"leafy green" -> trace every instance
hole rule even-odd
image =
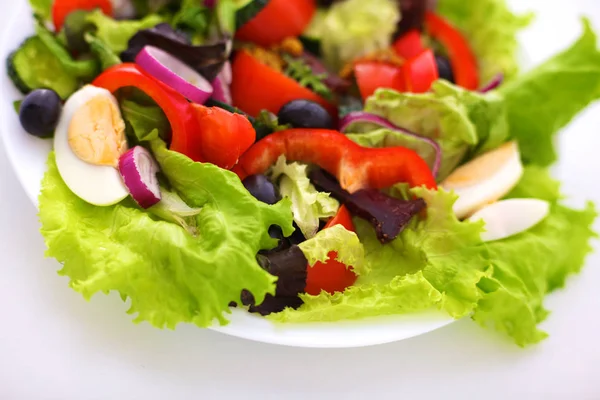
[[[288,55],[284,55],[283,57],[287,64],[285,71],[285,74],[297,81],[301,85],[310,89],[326,99],[332,99],[332,94],[331,90],[324,82],[327,77],[327,74],[315,74],[310,66],[306,62],[303,58],[294,58]]]
[[[362,275],[369,272],[369,268],[365,258],[364,249],[356,233],[347,230],[343,225],[339,224],[320,231],[314,237],[299,244],[299,246],[311,266],[313,266],[318,262],[328,262],[332,251],[336,253],[335,259],[349,267],[352,267],[354,272],[358,275]]]
[[[532,14],[517,16],[511,12],[505,0],[479,0],[475,1],[453,0],[439,0],[437,11],[462,31],[469,42],[479,62],[480,80],[482,84],[488,82],[501,72],[509,80],[517,75],[519,68],[518,52],[519,48],[517,33],[524,28],[528,26],[532,19]]]
[[[210,164],[194,163],[183,155],[167,150],[163,142],[154,141],[152,148],[163,172],[169,180],[173,188],[190,207],[203,209],[196,217],[198,235],[194,237],[177,224],[156,220],[129,200],[110,207],[95,207],[77,198],[62,181],[51,153],[39,200],[40,208],[41,231],[48,247],[47,254],[64,264],[60,274],[70,277],[70,285],[87,299],[98,292],[118,291],[124,300],[129,298],[131,305],[128,313],[137,314],[136,322],[147,321],[155,326],[174,328],[179,322],[190,322],[202,327],[208,326],[216,319],[222,324],[227,322],[223,314],[228,311],[230,301],[239,301],[242,290],[249,289],[258,303],[262,302],[266,294],[275,292],[275,279],[260,267],[255,257],[259,250],[271,248],[277,244],[268,234],[270,225],[280,225],[287,236],[293,232],[289,201],[285,200],[273,206],[266,205],[254,199],[243,186],[236,175]]]
[[[149,15],[141,20],[129,20],[117,21],[104,14],[99,10],[95,10],[87,16],[87,21],[93,24],[96,28],[96,37],[100,40],[115,54],[119,54],[127,49],[129,39],[140,30],[151,28],[163,22],[163,17],[156,15]]]
[[[170,131],[170,123],[160,107],[156,105],[143,105],[132,100],[124,99],[120,101],[120,105],[123,117],[126,122],[130,127],[138,142],[149,141],[158,138],[166,139]]]
[[[183,0],[179,9],[172,19],[171,24],[175,27],[191,33],[193,44],[199,44],[205,37],[209,27],[211,11],[208,7],[206,7],[196,0]]]
[[[584,20],[584,32],[578,41],[568,49],[516,79],[502,86],[499,90],[506,103],[511,135],[519,141],[522,156],[525,162],[546,166],[554,162],[557,157],[553,142],[555,134],[591,103],[600,99],[600,52],[597,47],[597,40],[588,20]]]
[[[308,166],[297,162],[287,163],[285,157],[281,156],[271,170],[270,173],[271,178],[275,181],[279,180],[279,189],[282,196],[291,200],[294,220],[304,235],[308,239],[314,237],[318,231],[320,219],[334,216],[337,212],[340,206],[338,201],[331,197],[327,193],[319,192],[309,180],[307,170]]]
[[[321,45],[324,60],[332,70],[338,71],[347,63],[359,57],[375,51],[390,47],[392,35],[400,18],[399,10],[395,0],[347,0],[334,3],[322,18],[314,20],[310,30],[313,36],[320,33]]]
[[[495,148],[505,141],[508,136],[508,127],[504,114],[504,105],[501,98],[493,93],[484,95],[464,90],[445,81],[438,81],[433,84],[431,92],[422,94],[402,93],[387,89],[380,89],[366,101],[365,111],[384,117],[396,125],[404,128],[423,136],[435,139],[442,149],[442,161],[438,177],[441,181],[470,153],[476,150],[483,151]],[[435,153],[430,145],[398,132],[387,130],[377,130],[369,132],[373,127],[370,123],[359,129],[354,128],[367,134],[349,136],[360,145],[373,147],[406,146],[418,152],[432,166]]]
[[[148,209],[148,212],[166,221],[179,224],[191,234],[195,236],[199,234],[197,227],[196,216],[200,214],[203,209],[189,207],[178,194],[163,187],[161,187],[161,193],[162,197],[160,202]]]
[[[52,5],[54,0],[29,0],[30,5],[34,13],[40,17],[45,21],[50,20],[52,13]]]
[[[96,57],[100,63],[102,70],[105,70],[114,66],[122,63],[122,62],[118,55],[113,52],[103,41],[99,39],[91,33],[86,33],[84,36],[86,41],[89,45],[92,52]]]

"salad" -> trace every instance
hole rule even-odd
[[[455,319],[470,316],[476,323],[505,333],[520,347],[538,342],[548,335],[537,327],[549,315],[543,303],[545,295],[564,286],[568,276],[580,271],[591,248],[596,211],[592,203],[581,209],[568,208],[548,168],[556,161],[555,134],[600,95],[600,54],[591,24],[584,19],[582,36],[570,48],[523,74],[519,72],[517,33],[528,25],[533,16],[512,14],[503,0],[421,0],[30,0],[36,31],[7,58],[9,77],[25,97],[14,104],[25,132],[53,143],[39,199],[39,216],[49,255],[63,264],[60,274],[70,277],[70,286],[88,299],[98,292],[118,292],[137,322],[146,321],[159,328],[190,322],[200,327],[227,323],[227,314],[236,306],[279,323],[326,322],[440,309]]]

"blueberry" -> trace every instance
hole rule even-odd
[[[37,137],[47,137],[52,136],[57,126],[62,110],[62,103],[60,98],[57,93],[52,90],[46,89],[37,89],[28,94],[23,101],[20,107],[19,113],[19,117],[22,127],[30,134]]]
[[[276,189],[272,182],[264,175],[252,175],[243,180],[243,184],[248,191],[257,199],[262,202],[269,204],[275,204],[279,199],[279,197]]]
[[[320,105],[314,102],[306,100],[294,100],[284,105],[280,110],[278,114],[278,120],[281,125],[290,125],[295,128],[314,128],[333,129],[333,120],[329,113]]]

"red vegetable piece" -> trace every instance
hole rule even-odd
[[[375,62],[359,62],[354,67],[354,74],[363,100],[365,100],[369,97],[374,94],[377,89],[382,88],[387,88],[402,91],[404,90],[404,84],[401,70],[399,67],[383,63]]]
[[[396,53],[403,58],[407,60],[413,58],[417,56],[427,49],[423,46],[423,43],[421,36],[421,31],[414,29],[408,32],[402,36],[394,42],[393,47]]]
[[[404,77],[405,89],[410,92],[417,93],[423,93],[429,91],[432,85],[439,77],[439,73],[433,50],[425,50],[421,54],[405,63],[402,68],[402,73]]]
[[[313,267],[308,266],[306,286],[305,292],[311,295],[318,295],[323,290],[329,293],[342,292],[348,287],[353,285],[356,281],[357,277],[355,273],[343,263],[336,261],[337,253],[333,251],[329,253],[329,260],[325,263],[317,262]],[[350,231],[355,232],[355,228],[350,213],[346,207],[342,205],[339,210],[336,216],[331,219],[327,224],[324,229],[332,227],[336,225],[341,225]]]
[[[105,15],[112,16],[113,14],[113,8],[110,0],[54,0],[52,8],[52,17],[56,32],[61,30],[67,16],[73,11],[80,10],[90,11],[98,8],[102,10]]]

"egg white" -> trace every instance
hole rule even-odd
[[[129,193],[118,170],[114,167],[94,165],[81,160],[73,151],[69,145],[68,134],[71,121],[77,110],[89,101],[97,96],[104,96],[115,104],[117,111],[119,107],[117,101],[113,95],[107,90],[89,85],[87,85],[71,96],[65,104],[54,137],[54,148],[57,167],[63,180],[73,193],[88,203],[99,206],[107,206],[115,204],[126,198]]]
[[[546,218],[550,211],[550,204],[546,201],[535,199],[507,199],[491,204],[478,211],[470,217],[470,221],[479,221],[481,220],[485,222],[485,231],[481,236],[482,240],[487,242],[504,239],[530,229]]]

